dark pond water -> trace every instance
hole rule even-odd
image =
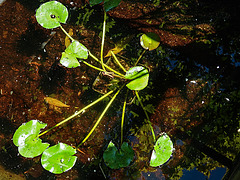
[[[59,27],[50,31],[39,26],[35,18],[35,10],[44,1],[9,0],[0,5],[0,24],[1,28],[0,51],[0,175],[6,179],[89,179],[93,178],[104,179],[178,179],[185,180],[189,179],[204,180],[231,179],[237,172],[239,165],[240,137],[239,107],[240,99],[239,87],[240,83],[240,58],[239,12],[240,4],[233,1],[174,1],[170,0],[162,1],[122,1],[118,7],[108,12],[107,29],[104,54],[114,47],[122,38],[126,45],[122,51],[118,53],[120,59],[131,67],[144,50],[138,41],[142,33],[155,32],[160,38],[160,46],[155,50],[145,52],[139,64],[149,68],[150,72],[149,85],[139,93],[147,112],[154,131],[157,138],[163,131],[169,135],[174,145],[174,151],[169,161],[160,167],[154,168],[149,166],[149,161],[153,147],[151,131],[146,122],[146,117],[134,93],[128,92],[128,101],[126,110],[123,139],[131,145],[135,153],[134,160],[128,167],[114,170],[107,167],[102,158],[103,153],[111,139],[118,147],[121,143],[121,124],[122,108],[127,90],[123,89],[92,135],[80,148],[81,152],[77,153],[78,160],[75,166],[70,170],[59,175],[55,175],[43,169],[40,162],[40,156],[32,159],[20,156],[17,148],[12,141],[13,134],[20,125],[34,119],[47,123],[49,128],[53,126],[100,97],[102,92],[110,91],[108,87],[113,87],[114,82],[111,76],[107,76],[96,86],[92,85],[100,73],[81,63],[81,67],[68,69],[58,64],[62,53],[65,49],[66,42],[64,34]],[[68,31],[72,29],[74,38],[80,40],[95,56],[100,57],[102,20],[103,19],[102,5],[92,7],[84,0],[62,1],[70,11],[70,18],[64,28]],[[91,129],[110,99],[110,98],[99,103],[81,115],[59,128],[54,129],[51,133],[42,136],[42,140],[52,145],[62,142],[76,147],[84,138]],[[45,101],[46,97],[52,97],[70,106],[68,107],[59,107]],[[89,58],[87,62],[98,65],[93,59]]]

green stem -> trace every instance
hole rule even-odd
[[[110,51],[113,57],[121,69],[125,72],[126,72],[126,70],[118,60],[114,53],[111,51]]]
[[[136,95],[141,106],[144,111],[145,114],[149,125],[151,130],[154,142],[155,144],[156,140],[155,135],[153,128],[151,124],[150,119],[144,106],[138,93],[138,91],[135,91]]]
[[[87,140],[96,128],[100,122],[107,111],[112,103],[115,99],[116,97],[119,93],[122,88],[120,88],[117,92],[112,98],[109,102],[100,116],[93,127],[92,128],[91,130],[83,140],[77,147],[78,148]]]
[[[144,50],[139,57],[134,66],[136,66],[146,51],[146,49],[144,49]]]
[[[102,100],[106,97],[110,95],[110,94],[114,92],[113,90],[111,91],[110,91],[96,100],[90,104],[83,108],[79,111],[75,113],[69,117],[60,122],[54,126],[38,135],[38,137],[39,137],[45,134],[50,131],[56,127],[57,127],[65,123],[75,117],[82,113],[89,108]]]
[[[68,34],[64,28],[60,25],[61,30],[69,37],[69,40],[70,38],[72,42],[73,41],[75,40]]]
[[[127,91],[124,102],[122,112],[121,126],[121,146],[123,142],[123,132],[124,120],[125,114],[126,104],[127,100],[128,90]]]
[[[105,38],[106,24],[106,19],[107,15],[106,17],[106,11],[104,11],[104,15],[103,28],[102,37],[101,52],[101,62],[103,70],[106,71],[104,66],[103,63],[104,65],[103,60],[103,56],[104,42]]]
[[[97,67],[90,64],[83,60],[81,60],[82,62],[90,67],[99,71],[105,71],[102,69]]]
[[[120,76],[122,77],[120,78],[124,78],[124,75],[117,71],[113,69],[104,63],[103,62],[103,66],[107,68],[109,70]],[[90,53],[92,52],[88,51],[89,55],[96,61],[100,63],[102,62],[97,58],[97,57]]]

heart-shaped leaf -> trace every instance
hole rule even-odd
[[[41,159],[41,163],[44,168],[52,173],[56,174],[60,174],[69,170],[75,165],[77,158],[77,157],[72,155],[76,154],[76,150],[72,147],[66,144],[62,143],[58,143],[58,144],[49,148],[43,152]]]
[[[60,63],[64,66],[70,68],[74,68],[80,66],[80,64],[76,57],[70,54],[63,52],[62,51],[62,56],[60,60]]]
[[[40,129],[45,128],[47,124],[41,122],[37,120],[32,120],[28,122],[23,124],[18,128],[14,134],[13,138],[13,142],[18,148],[20,154],[25,157],[29,157],[32,158],[37,156],[41,154],[49,145],[48,143],[42,143],[41,139],[37,138],[38,135],[40,131]]]
[[[158,35],[154,33],[150,33],[152,32],[144,34],[140,37],[140,43],[143,48],[148,50],[150,51],[155,49],[159,46],[160,42],[160,39]]]
[[[65,51],[67,53],[77,58],[83,59],[87,59],[88,57],[88,50],[84,45],[79,42],[75,40],[75,41],[72,42]]]
[[[133,80],[126,85],[129,89],[134,90],[141,90],[145,88],[148,84],[149,74],[148,70],[144,67],[140,66],[136,66],[131,68],[126,72],[125,77],[126,79]]]
[[[152,152],[150,163],[150,166],[155,167],[159,166],[167,162],[168,160],[171,156],[173,149],[173,144],[169,136],[165,133],[163,135],[159,137],[155,144],[154,149]]]
[[[66,7],[62,4],[60,2],[54,1],[50,1],[43,4],[37,9],[36,14],[36,18],[38,23],[45,28],[50,29],[55,28],[60,26],[60,23],[66,23],[68,16],[68,11]]]
[[[127,142],[124,142],[122,145],[120,150],[117,149],[115,145],[111,141],[108,146],[106,150],[105,150],[103,154],[103,158],[108,167],[109,167],[112,169],[118,169],[123,167],[127,167],[131,162],[132,161],[134,156],[134,152],[131,147],[132,146],[129,146]]]

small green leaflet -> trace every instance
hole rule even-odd
[[[159,166],[167,162],[169,158],[170,158],[173,150],[173,144],[169,136],[165,133],[164,134],[160,136],[156,142],[153,150],[152,153],[150,162],[150,166],[155,167]]]
[[[18,128],[14,134],[13,138],[13,142],[17,147],[18,145],[18,150],[21,155],[25,157],[32,158],[37,156],[41,154],[49,145],[48,143],[42,143],[42,140],[38,138],[37,137],[40,131],[40,129],[45,128],[47,124],[41,122],[37,120],[32,120],[28,122],[23,124]]]
[[[72,147],[66,144],[62,143],[58,143],[57,145],[50,147],[46,150],[43,153],[41,159],[41,163],[44,168],[45,169],[52,173],[56,174],[60,174],[67,171],[72,168],[75,164],[77,159],[77,157],[72,155],[76,154],[76,150]]]
[[[136,66],[131,68],[126,72],[125,77],[126,79],[133,80],[126,85],[129,89],[134,90],[141,90],[145,88],[148,84],[149,77],[149,73],[147,69],[144,67],[140,66]]]
[[[132,146],[129,146],[127,142],[123,142],[123,143],[120,150],[118,150],[114,144],[113,144],[111,140],[106,150],[104,151],[103,156],[104,161],[107,165],[109,167],[112,169],[118,169],[123,167],[127,167],[130,164],[134,157],[134,152],[131,147]]]
[[[66,23],[68,16],[68,11],[66,7],[62,4],[60,2],[54,1],[50,1],[43,4],[37,9],[36,14],[36,18],[38,23],[45,28],[50,29],[55,28],[60,26],[60,23]]]
[[[72,42],[65,51],[65,52],[62,53],[62,58],[61,56],[60,63],[64,66],[70,68],[74,68],[80,66],[80,64],[77,58],[83,59],[87,59],[88,57],[88,51],[86,47],[76,40]]]

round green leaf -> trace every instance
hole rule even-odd
[[[159,166],[163,164],[168,161],[168,160],[171,156],[173,149],[173,144],[169,136],[165,133],[161,136],[160,136],[155,144],[154,149],[152,152],[150,163],[150,166],[155,167]]]
[[[62,56],[60,60],[60,63],[64,66],[70,68],[74,68],[80,66],[80,64],[78,60],[77,61],[76,57],[71,54],[69,54],[64,52],[63,51]]]
[[[27,137],[31,135],[33,135],[37,136],[39,134],[40,130],[41,129],[46,127],[48,125],[37,120],[32,120],[26,123],[23,123],[16,131],[13,136],[13,143],[17,146],[23,146],[25,143]]]
[[[13,142],[17,147],[18,145],[18,150],[19,152],[22,156],[32,158],[37,156],[41,154],[49,145],[48,143],[42,143],[41,139],[37,138],[38,135],[40,131],[40,129],[45,128],[47,124],[41,122],[37,120],[32,120],[28,122],[23,124],[18,128],[14,134],[13,138]]]
[[[84,45],[79,42],[75,40],[75,41],[72,42],[65,51],[66,53],[71,55],[77,58],[83,59],[87,59],[88,57],[88,50]]]
[[[158,35],[154,33],[150,32],[150,33],[143,34],[140,38],[140,43],[143,48],[148,50],[150,51],[155,49],[159,46],[160,42],[160,39]]]
[[[126,85],[129,89],[134,90],[141,90],[145,88],[148,84],[149,74],[148,70],[144,67],[140,66],[136,66],[131,68],[126,72],[125,77],[127,79],[133,80]]]
[[[50,145],[47,143],[42,143],[42,140],[38,138],[35,137],[37,136],[33,134],[29,136],[26,139],[24,146],[19,146],[18,149],[19,153],[23,156],[28,158],[32,158],[38,156],[43,153],[43,151]]]
[[[76,150],[72,147],[68,145],[63,143],[60,143],[56,145],[49,148],[43,152],[41,159],[41,163],[44,168],[52,173],[56,174],[60,174],[69,170],[75,165],[77,158],[77,157],[72,155],[76,154]]]
[[[54,1],[50,1],[43,4],[37,9],[36,14],[36,18],[38,23],[45,28],[50,29],[55,28],[60,26],[60,23],[66,23],[68,16],[68,11],[66,7],[62,4],[60,2]]]
[[[127,167],[131,162],[132,161],[134,156],[134,152],[131,147],[132,146],[129,146],[127,142],[124,142],[122,145],[120,150],[118,150],[112,142],[110,142],[106,150],[104,151],[103,156],[104,161],[107,165],[109,167],[112,169],[118,169],[123,167]]]

